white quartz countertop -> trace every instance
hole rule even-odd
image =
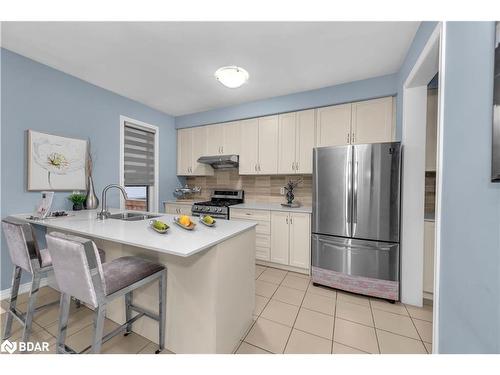
[[[199,202],[203,200],[203,198],[201,198],[197,200],[192,199],[188,200],[189,199],[179,200],[171,200],[163,201],[163,203],[172,204],[180,204],[191,205],[195,203],[195,202]]]
[[[176,215],[162,214],[157,219],[167,223],[171,227],[166,234],[159,234],[152,229],[149,224],[149,219],[137,221],[127,221],[115,219],[97,220],[97,210],[85,210],[76,212],[70,211],[66,217],[49,218],[42,220],[26,220],[31,214],[19,214],[10,216],[52,229],[58,229],[76,234],[120,243],[183,257],[188,257],[204,250],[255,227],[256,223],[245,221],[216,219],[216,226],[208,227],[198,221],[196,216],[191,219],[197,224],[194,230],[190,231],[177,226],[173,221]],[[123,210],[111,209],[111,213],[127,212]]]
[[[289,212],[312,213],[312,207],[306,206],[302,206],[295,208],[285,207],[278,203],[271,203],[249,202],[244,203],[231,206],[231,209],[242,209],[263,210],[276,211]]]

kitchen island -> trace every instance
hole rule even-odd
[[[66,232],[93,239],[99,248],[105,249],[107,261],[123,256],[134,255],[164,264],[168,268],[166,330],[166,348],[176,353],[231,353],[238,345],[239,341],[251,324],[254,306],[255,242],[255,222],[217,220],[215,227],[208,227],[198,222],[194,230],[188,231],[173,223],[174,215],[157,214],[171,227],[166,234],[158,234],[149,225],[149,220],[127,221],[116,219],[98,220],[95,209],[78,212],[70,212],[68,216],[34,221],[27,219],[29,214],[11,215],[19,219],[25,220],[46,230]],[[158,305],[158,286],[155,282],[134,292],[134,304],[156,310]],[[158,343],[158,330],[157,323],[147,318],[142,318],[133,324],[133,331],[153,341]],[[125,322],[124,298],[120,298],[108,306],[107,317],[120,324]],[[111,210],[112,214],[123,211]]]

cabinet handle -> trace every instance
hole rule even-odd
[[[298,171],[299,169],[299,164],[297,161],[295,164],[295,170]]]
[[[347,133],[347,143],[349,143],[350,137],[350,133]]]
[[[261,167],[259,162],[258,166],[258,170],[261,171]]]
[[[254,165],[254,170],[257,171],[257,164]]]
[[[288,225],[288,217],[286,217],[286,222]]]
[[[352,143],[356,142],[355,141],[355,134],[353,131],[352,136]]]
[[[293,224],[293,219],[294,218],[290,217],[290,224]]]
[[[292,162],[292,170],[295,170],[295,162]]]
[[[225,153],[224,152],[223,146],[221,146],[221,154]]]

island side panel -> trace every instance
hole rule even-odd
[[[163,254],[145,249],[96,239],[96,243],[106,251],[107,260],[129,255],[139,256],[166,265],[168,270],[167,285],[166,344],[166,348],[175,353],[216,353],[216,327],[217,265],[217,246],[208,249],[198,254],[186,258]],[[134,291],[133,298],[133,304],[158,312],[158,283],[154,283]],[[158,342],[158,323],[144,316],[133,324],[133,331],[156,343]],[[106,314],[109,319],[121,324],[125,322],[124,298],[122,297],[110,304]]]
[[[255,305],[255,227],[218,245],[217,252],[217,292],[216,315],[216,339],[217,353],[231,353],[235,350],[253,322],[253,313]]]

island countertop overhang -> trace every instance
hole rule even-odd
[[[160,215],[157,219],[165,222],[171,227],[166,234],[159,234],[150,227],[149,220],[127,221],[116,219],[98,220],[96,210],[85,210],[83,211],[71,212],[65,217],[49,218],[42,220],[28,220],[29,214],[15,214],[9,216],[37,225],[51,229],[70,232],[78,235],[110,241],[182,257],[188,257],[203,251],[239,234],[254,228],[257,223],[245,221],[217,219],[216,227],[209,227],[197,222],[196,229],[189,231],[178,227],[173,221],[174,215],[154,213]],[[128,212],[127,210],[111,209],[112,213]]]

